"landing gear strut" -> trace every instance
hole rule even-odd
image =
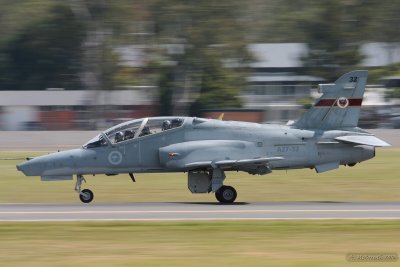
[[[87,189],[85,189],[81,190],[81,186],[82,182],[86,182],[85,178],[81,175],[77,175],[77,181],[75,186],[75,190],[79,195],[80,200],[84,203],[89,203],[93,200],[94,196],[94,194],[91,190]]]

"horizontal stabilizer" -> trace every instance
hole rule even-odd
[[[367,145],[377,147],[384,147],[391,146],[391,145],[380,139],[374,136],[366,135],[356,135],[352,136],[351,135],[347,136],[344,136],[336,137],[335,140],[352,143],[363,145]]]

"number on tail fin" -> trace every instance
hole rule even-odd
[[[350,77],[349,80],[349,82],[357,82],[357,77]]]

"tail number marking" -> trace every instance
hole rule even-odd
[[[351,82],[357,82],[358,78],[357,80],[358,77],[356,76],[354,77],[349,77],[349,82],[353,83]]]
[[[294,153],[299,152],[299,146],[277,146],[277,152],[284,153],[292,152]]]

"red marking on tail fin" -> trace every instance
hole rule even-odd
[[[338,107],[337,99],[335,99],[331,98],[333,99],[320,99],[315,105],[315,107]],[[349,102],[348,107],[360,107],[362,104],[363,99],[361,98],[348,98]]]

